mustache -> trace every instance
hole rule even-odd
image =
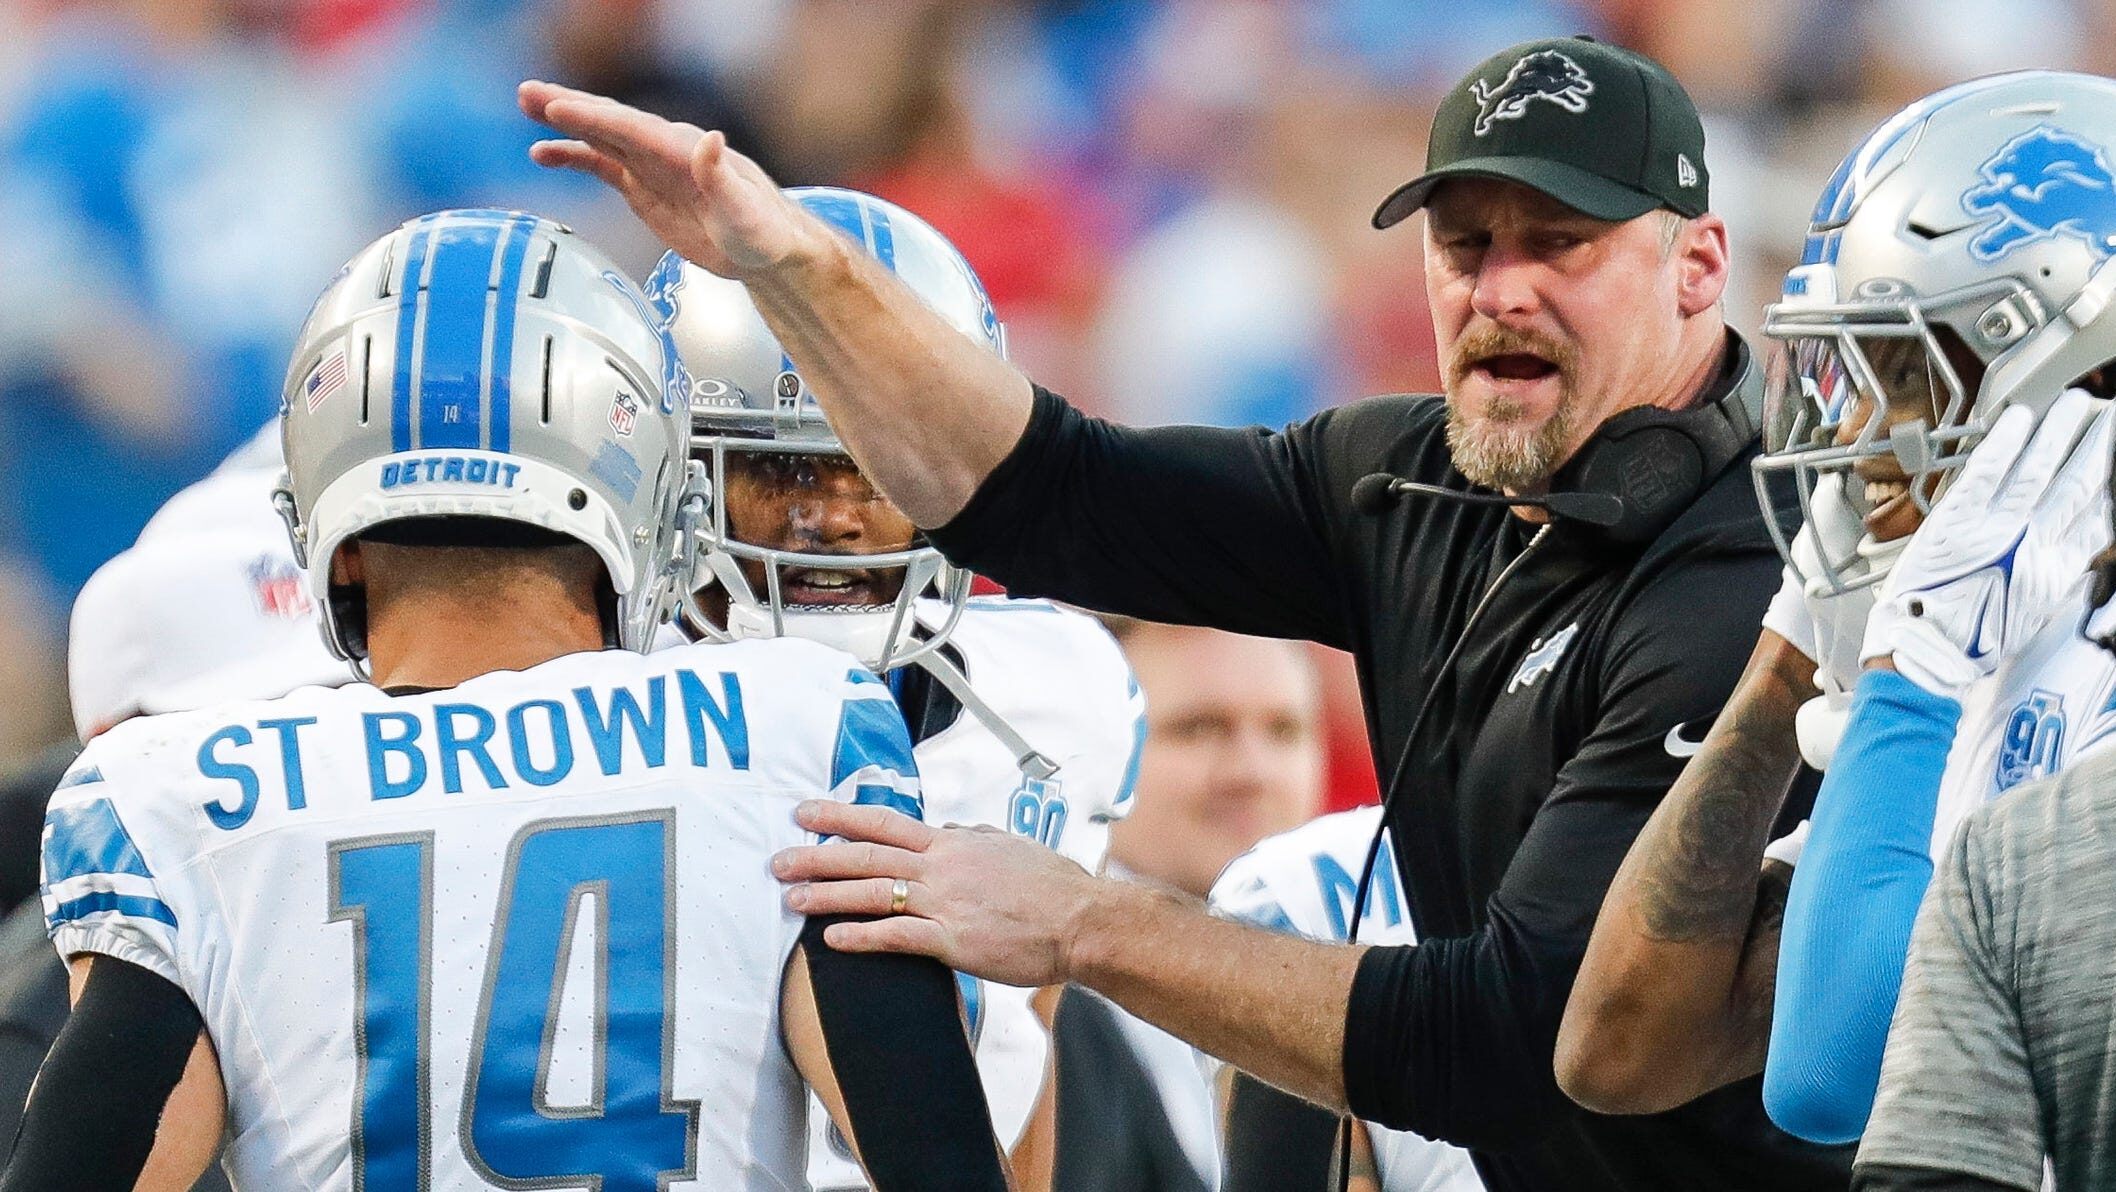
[[[1571,344],[1548,337],[1532,330],[1488,324],[1467,333],[1454,344],[1446,364],[1446,374],[1450,388],[1463,381],[1479,361],[1505,354],[1531,354],[1553,363],[1562,379],[1570,379],[1575,372],[1576,352]]]

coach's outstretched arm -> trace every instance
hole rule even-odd
[[[548,83],[523,82],[518,97],[525,114],[575,139],[539,143],[531,153],[537,163],[587,172],[617,190],[666,245],[707,270],[745,283],[771,329],[815,384],[835,429],[867,474],[919,525],[932,528],[951,519],[1017,442],[1029,420],[1032,386],[1021,373],[966,338],[925,306],[885,268],[783,194],[757,164],[729,147],[723,134],[669,121],[605,98]]]
[[[1184,426],[1133,429],[1087,417],[948,325],[873,258],[780,193],[773,181],[716,133],[673,123],[610,100],[532,81],[519,91],[524,112],[578,140],[540,142],[532,154],[542,164],[588,172],[616,189],[666,244],[694,263],[745,283],[768,324],[814,387],[834,428],[864,472],[955,561],[990,576],[1017,594],[1051,596],[1098,610],[1256,635],[1305,638],[1350,648],[1338,558],[1353,476],[1331,473],[1329,457],[1355,457],[1400,427],[1325,415],[1285,432]],[[1400,418],[1395,406],[1374,417]]]

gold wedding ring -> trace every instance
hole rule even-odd
[[[908,905],[909,887],[908,879],[898,878],[892,882],[889,912],[892,916],[904,914]]]

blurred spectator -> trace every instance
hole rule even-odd
[[[1314,667],[1304,644],[1109,618],[1147,698],[1147,729],[1133,811],[1112,829],[1109,871],[1203,898],[1226,863],[1264,838],[1297,827],[1320,811],[1324,773],[1320,693]],[[1056,1028],[1059,1062],[1057,1187],[1073,1192],[1203,1192],[1220,1184],[1220,1155],[1211,1093],[1190,1047],[1081,988],[1069,988],[1060,1004]]]
[[[1113,869],[1203,898],[1224,865],[1263,838],[1299,826],[1320,812],[1323,771],[1319,695],[1313,667],[1300,644],[1190,627],[1119,621],[1112,624],[1146,696],[1148,729],[1132,813],[1113,827],[1110,854]]]

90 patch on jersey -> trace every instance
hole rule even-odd
[[[1068,815],[1067,803],[1062,794],[1062,783],[1054,779],[1038,779],[1025,776],[1010,799],[1007,822],[1010,831],[1034,840],[1055,851],[1059,848]]]

